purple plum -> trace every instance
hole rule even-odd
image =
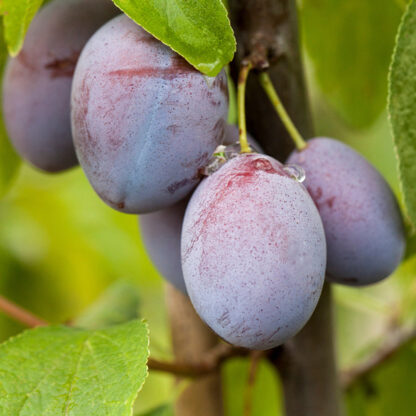
[[[278,346],[297,333],[309,319],[320,297],[325,275],[326,249],[324,230],[318,211],[306,189],[287,172],[282,164],[270,157],[257,154],[243,154],[229,161],[199,185],[192,196],[187,208],[183,224],[181,248],[183,274],[189,296],[198,314],[215,332],[229,343],[246,348],[263,350]]]
[[[96,192],[110,206],[123,212],[140,214],[159,210],[174,204],[186,196],[200,180],[200,169],[205,165],[215,149],[223,140],[228,108],[227,80],[224,70],[215,78],[205,76],[190,65],[180,56],[140,27],[123,14],[107,23],[89,41],[82,53],[76,68],[72,92],[72,128],[76,150],[81,165]]]
[[[350,147],[337,140],[320,137],[309,140],[306,148],[301,151],[294,151],[287,162],[299,165],[305,170],[306,176],[305,185],[319,210],[325,229],[328,250],[327,257],[327,276],[330,281],[355,286],[368,285],[379,281],[390,275],[401,261],[405,246],[404,228],[400,211],[394,195],[385,180],[369,162]]]
[[[70,96],[73,72],[82,48],[97,29],[120,12],[110,0],[55,0],[47,5],[35,16],[28,30],[23,48],[16,58],[10,59],[7,66],[3,83],[3,106],[5,123],[11,140],[18,153],[26,160],[38,168],[50,172],[61,171],[76,165],[77,161],[72,140],[70,118]]]
[[[186,208],[188,202],[188,198],[185,199],[166,209],[146,214],[139,216],[139,224],[143,242],[151,260],[161,275],[179,290],[186,294],[186,288],[183,277],[182,270],[180,252],[180,244],[182,224]]]

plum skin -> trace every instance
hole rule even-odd
[[[200,180],[199,172],[223,138],[228,108],[228,95],[225,71],[223,71],[215,78],[206,77],[190,65],[181,57],[141,28],[123,14],[104,25],[90,40],[83,51],[76,68],[72,92],[72,129],[77,156],[90,182],[100,197],[110,206],[123,212],[140,214],[155,211],[174,204],[186,196]]]
[[[143,242],[147,252],[153,263],[161,275],[174,286],[183,293],[187,294],[185,283],[183,278],[180,253],[180,244],[182,224],[188,202],[188,198],[187,198],[166,209],[146,214],[139,216],[139,224]]]
[[[9,60],[5,73],[3,84],[3,105],[6,127],[12,143],[20,155],[36,167],[48,172],[55,172],[67,169],[78,164],[73,146],[70,119],[70,96],[73,72],[81,50],[90,37],[100,26],[121,12],[108,0],[55,0],[44,7],[34,18],[28,30],[24,45],[18,56]]]
[[[190,299],[199,315],[215,332],[229,343],[246,348],[263,350],[275,347],[296,334],[309,319],[319,299],[325,277],[326,247],[323,226],[317,209],[305,188],[286,173],[280,163],[270,157],[256,154],[245,154],[231,160],[199,185],[192,196],[187,208],[182,229],[181,253],[183,274]]]
[[[330,138],[318,137],[308,141],[305,150],[292,152],[287,162],[302,166],[306,174],[305,185],[318,207],[325,229],[328,250],[327,257],[327,277],[331,281],[348,285],[359,286],[375,283],[389,276],[401,261],[405,247],[405,238],[402,217],[396,200],[387,182],[369,162],[354,150],[342,142]]]
[[[180,245],[182,224],[189,198],[185,199],[165,209],[139,216],[139,227],[144,245],[148,254],[154,265],[162,276],[174,286],[183,293],[187,294],[185,283],[183,277],[181,262]],[[227,124],[225,131],[224,145],[231,145],[238,142],[238,126]],[[251,146],[258,152],[262,152],[260,145],[248,134],[248,140]]]

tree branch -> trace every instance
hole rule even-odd
[[[313,137],[313,132],[304,79],[298,35],[296,0],[229,0],[232,22],[238,43],[237,58],[231,71],[235,80],[241,61],[246,58],[262,60],[256,56],[267,57],[267,62],[270,66],[268,72],[288,113],[304,138]],[[281,375],[284,391],[286,412],[287,416],[338,416],[340,412],[340,401],[334,349],[332,321],[332,298],[330,286],[325,284],[321,298],[314,314],[303,330],[295,337],[283,346],[281,353],[273,360]],[[256,78],[250,77],[247,87],[247,122],[248,130],[261,145],[267,153],[281,161],[285,161],[293,147],[292,141]]]
[[[173,349],[176,361],[191,366],[198,365],[202,357],[219,347],[219,339],[199,318],[190,302],[189,298],[177,290],[171,285],[166,283],[166,301],[170,319]],[[217,367],[214,371],[194,379],[180,395],[175,404],[175,414],[181,416],[223,416],[223,409],[221,375]]]
[[[312,137],[312,124],[305,87],[303,71],[300,53],[298,45],[298,32],[295,0],[229,0],[230,15],[237,41],[237,54],[231,69],[234,80],[237,81],[239,66],[242,61],[248,59],[252,62],[254,68],[260,69],[269,66],[269,74],[287,111],[294,123],[305,138]],[[247,84],[247,129],[262,146],[268,154],[273,156],[279,160],[284,161],[293,149],[293,143],[286,130],[256,78],[250,77]]]
[[[374,371],[387,362],[400,350],[416,340],[416,328],[411,329],[401,329],[385,336],[386,342],[366,360],[359,364],[341,373],[341,382],[343,389],[347,391],[354,387],[358,383],[370,375]]]
[[[0,310],[6,314],[6,315],[15,320],[30,328],[41,326],[47,326],[48,324],[47,322],[30,312],[7,299],[0,295]]]
[[[199,377],[209,374],[218,370],[223,363],[225,361],[230,358],[238,356],[246,356],[251,352],[248,350],[232,346],[224,343],[221,343],[210,350],[203,354],[199,362],[171,362],[161,361],[151,358],[148,361],[148,366],[151,370],[168,372],[177,376],[190,377]]]

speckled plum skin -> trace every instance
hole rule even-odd
[[[82,52],[75,73],[72,94],[72,127],[76,151],[80,162],[91,184],[102,199],[112,207],[126,213],[145,213],[162,209],[177,202],[186,196],[200,180],[199,172],[223,139],[228,107],[228,96],[225,72],[221,72],[216,78],[208,78],[192,67],[181,57],[123,15],[114,19],[101,28],[90,40]]]
[[[229,343],[246,348],[264,350],[277,346],[296,334],[310,318],[320,296],[325,276],[326,246],[323,227],[318,211],[306,189],[287,174],[280,163],[270,157],[256,154],[245,154],[233,159],[201,183],[193,194],[186,211],[182,232],[181,250],[183,274],[190,299],[199,315],[215,332]]]
[[[188,198],[185,199],[166,209],[146,214],[139,216],[139,223],[142,239],[148,254],[153,263],[161,275],[179,290],[185,294],[187,294],[182,272],[180,249],[181,231],[186,208],[188,202]]]
[[[315,138],[307,142],[307,147],[300,152],[296,151],[289,157],[288,162],[302,166],[306,173],[305,184],[319,210],[325,229],[328,250],[327,257],[327,276],[330,281],[355,286],[368,285],[379,281],[390,275],[399,264],[404,253],[405,241],[402,219],[397,202],[388,184],[370,163],[350,147],[336,140],[327,138]]]
[[[187,293],[182,271],[180,250],[182,225],[189,198],[185,199],[166,209],[142,215],[139,216],[139,226],[143,242],[150,258],[161,275],[178,289],[185,294]],[[225,131],[224,145],[230,145],[238,142],[238,126],[227,124]],[[261,148],[253,138],[248,136],[249,143],[261,153]]]
[[[23,48],[17,57],[9,60],[5,74],[3,85],[3,100],[4,118],[9,136],[18,153],[37,168],[50,172],[61,171],[76,165],[77,161],[72,140],[70,118],[70,97],[73,72],[82,48],[95,31],[108,20],[120,13],[110,0],[55,0],[43,8],[33,20],[28,30]]]

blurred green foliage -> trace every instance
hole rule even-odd
[[[395,37],[403,6],[394,0],[301,0],[301,18],[304,26],[303,37],[306,48],[313,64],[315,77],[320,87],[336,110],[351,126],[362,128],[372,124],[385,107],[387,88],[386,76],[392,52]]]
[[[12,147],[8,139],[3,119],[2,112],[0,112],[0,197],[6,192],[15,176],[20,165],[20,161]],[[7,60],[8,56],[3,34],[5,33],[3,27],[0,23],[0,76],[2,76]],[[2,89],[0,87],[0,95]]]
[[[121,279],[136,288],[140,295],[139,312],[149,323],[151,355],[168,360],[172,356],[161,280],[145,253],[139,234],[136,217],[122,214],[112,210],[98,199],[79,167],[58,175],[45,175],[24,164],[10,190],[0,201],[0,293],[55,324],[79,317],[112,283]],[[302,0],[301,19],[303,35],[309,45],[305,53],[306,70],[317,134],[341,139],[363,153],[384,175],[400,198],[393,145],[384,108],[388,63],[401,10],[395,0],[383,0],[382,4],[369,0],[354,1]],[[416,325],[416,256],[410,256],[389,280],[372,287],[359,289],[334,286],[336,305],[336,336],[339,365],[346,368],[369,356],[382,342],[386,332],[394,325]],[[415,389],[416,377],[410,370],[416,366],[416,344],[406,348],[367,380],[353,388],[346,397],[345,406],[350,416],[367,416],[414,415],[416,411]],[[168,415],[169,408],[157,408],[173,401],[180,388],[168,374],[151,373],[137,399],[134,414]],[[254,391],[255,416],[282,415],[282,395],[279,380],[268,364],[262,362]],[[248,361],[240,358],[227,363],[223,371],[227,416],[238,416],[242,414],[244,392],[248,369]],[[15,157],[9,148],[2,157],[3,146],[8,146],[0,133],[0,194],[5,175],[14,176]],[[23,330],[21,326],[0,314],[0,340],[4,340]],[[319,65],[312,51],[322,46]],[[318,8],[302,14],[307,4]],[[327,41],[338,42],[330,47],[324,46]],[[350,125],[363,128],[351,130]]]

